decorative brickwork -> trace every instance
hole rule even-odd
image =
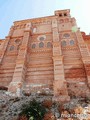
[[[80,31],[76,24],[76,20],[70,16],[70,10],[66,9],[68,10],[63,10],[55,11],[55,15],[41,18],[31,19],[19,21],[14,22],[14,24],[11,28],[8,35],[5,39],[6,40],[0,40],[0,86],[4,86],[9,88],[7,89],[12,92],[17,93],[17,90],[20,89],[25,90],[29,92],[38,92],[36,93],[43,92],[51,92],[55,95],[53,95],[53,100],[62,101],[66,100],[67,102],[70,98],[70,96],[89,96],[90,94],[90,35],[86,35],[84,32],[80,32]]]

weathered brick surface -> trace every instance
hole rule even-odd
[[[47,17],[18,21],[14,22],[14,24],[11,28],[8,35],[5,39],[6,40],[0,40],[0,86],[7,86],[9,90],[9,91],[16,92],[20,83],[22,89],[35,92],[41,92],[46,89],[50,90],[52,85],[54,95],[54,99],[64,99],[64,98],[68,100],[70,95],[80,96],[84,96],[90,94],[90,35],[86,35],[84,32],[80,32],[79,28],[77,27],[75,18],[71,18],[70,14],[70,10],[61,10],[59,11],[55,11],[55,15]]]

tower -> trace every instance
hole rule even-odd
[[[70,15],[70,10],[62,10],[60,11],[56,11],[55,14],[57,17],[58,21],[59,39],[61,47],[61,52],[63,59],[64,75],[64,79],[66,80],[68,88],[68,92],[71,97],[72,95],[79,96],[88,96],[90,93],[90,85],[88,76],[89,70],[89,66],[88,68],[88,74],[87,71],[87,64],[89,65],[90,55],[88,47],[83,38],[79,28],[77,26],[75,18],[71,18]]]

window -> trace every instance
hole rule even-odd
[[[61,44],[63,47],[66,46],[66,41],[62,41]]]
[[[41,40],[41,41],[45,39],[44,37],[40,37],[39,40]]]
[[[46,39],[46,35],[40,35],[36,38],[41,41],[42,41]]]
[[[32,49],[35,49],[36,48],[36,44],[33,44],[32,47]]]
[[[64,13],[64,16],[67,16],[67,13]]]
[[[70,45],[74,45],[74,41],[72,39],[70,42]]]
[[[9,50],[11,51],[14,50],[14,46],[11,46]]]
[[[66,33],[62,36],[66,38],[71,36],[69,35],[71,34]]]
[[[48,42],[47,45],[48,48],[51,48],[52,46],[51,42]]]
[[[39,43],[39,48],[40,48],[44,47],[44,43],[42,42]]]
[[[62,17],[62,14],[59,14],[59,17]]]

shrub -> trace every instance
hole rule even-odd
[[[35,100],[30,101],[28,104],[23,104],[21,110],[20,116],[24,116],[23,115],[27,117],[28,119],[29,120],[43,120],[44,115],[46,112],[46,108],[41,105],[40,103]]]

